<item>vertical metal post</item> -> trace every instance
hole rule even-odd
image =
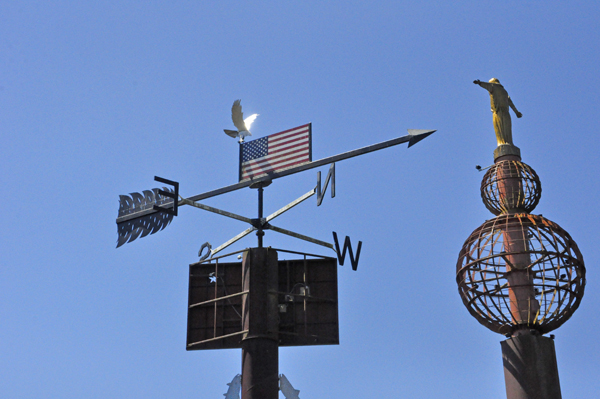
[[[523,237],[522,229],[518,226],[513,228],[505,228],[502,232],[505,251],[512,254],[506,257],[507,265],[507,278],[509,286],[510,312],[515,322],[524,325],[532,323],[539,309],[539,304],[536,299],[533,283],[533,277],[527,269],[531,261],[528,251],[527,237]],[[505,176],[506,172],[501,166],[498,170],[498,185],[500,197],[505,205],[517,206],[523,199],[523,190],[520,177],[513,177]],[[506,155],[495,159],[496,164],[502,160],[513,161],[521,161],[520,157],[515,155]],[[517,209],[509,208],[504,211],[510,213],[515,213]]]
[[[277,252],[269,248],[250,248],[244,255],[242,270],[243,270],[243,290],[248,292],[243,301],[242,310],[242,321],[244,330],[248,330],[242,341],[242,399],[279,399],[278,350],[278,269]]]
[[[555,349],[553,339],[529,333],[524,333],[501,342],[507,399],[562,399],[561,393]]]
[[[258,218],[260,222],[263,218],[263,192],[264,190],[262,186],[258,186]],[[264,232],[261,225],[258,229],[257,233],[256,234],[258,238],[258,247],[261,248],[263,247],[263,237],[265,233]]]
[[[505,256],[509,291],[510,310],[514,323],[522,326],[513,332],[511,338],[501,342],[507,399],[561,399],[561,395],[555,350],[553,340],[542,336],[536,331],[529,328],[539,310],[539,304],[535,296],[533,277],[528,268],[531,263],[528,238],[523,236],[523,231],[519,226],[502,228],[504,250],[512,255]],[[498,169],[498,187],[501,200],[508,208],[504,211],[510,214],[518,211],[520,203],[523,199],[523,189],[520,177],[506,176],[503,168]],[[521,161],[520,155],[503,155],[495,159],[496,164],[502,160]]]
[[[265,235],[264,231],[262,227],[263,217],[263,194],[264,188],[270,185],[272,181],[268,180],[266,181],[262,181],[254,183],[249,186],[252,189],[258,189],[258,219],[254,221],[253,225],[257,230],[256,234],[258,238],[258,248],[263,248],[263,236]]]

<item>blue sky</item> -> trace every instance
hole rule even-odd
[[[197,251],[204,242],[220,244],[246,228],[245,224],[185,206],[166,230],[115,249],[118,195],[156,187],[155,175],[181,182],[181,195],[190,196],[237,182],[238,145],[221,130],[231,128],[230,107],[240,97],[246,114],[260,113],[251,131],[256,138],[310,122],[313,130],[313,160],[405,135],[408,128],[439,131],[407,151],[405,144],[336,164],[336,196],[317,208],[311,199],[276,220],[278,226],[329,241],[333,230],[364,242],[358,271],[339,266],[340,346],[280,348],[280,368],[304,399],[330,397],[505,398],[499,335],[485,329],[469,315],[458,295],[455,277],[458,252],[469,234],[491,216],[479,197],[480,174],[474,165],[491,165],[496,144],[487,93],[471,81],[499,78],[524,118],[513,118],[513,136],[525,162],[536,170],[542,181],[543,195],[536,211],[569,231],[584,255],[588,282],[582,304],[572,318],[554,333],[563,398],[593,397],[600,391],[598,338],[600,297],[598,240],[599,146],[597,127],[600,4],[591,1],[553,2],[313,2],[189,2],[67,2],[3,1],[0,7],[0,166],[4,212],[0,212],[0,392],[6,398],[220,398],[241,367],[240,350],[185,352],[188,264],[197,261]],[[313,170],[275,181],[265,192],[266,215],[315,187],[317,172]],[[246,189],[205,201],[210,205],[251,217],[256,213],[256,192]],[[320,248],[267,231],[264,243],[273,247],[334,255]],[[253,235],[232,246],[233,251],[256,245]]]

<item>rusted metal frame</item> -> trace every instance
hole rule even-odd
[[[243,291],[238,293],[237,293],[209,300],[202,302],[189,305],[189,309],[196,307],[204,306],[205,305],[224,300],[243,295],[248,293],[250,291]]]
[[[472,265],[476,265],[480,262],[471,262],[469,263],[463,267],[463,269],[471,267],[472,270],[483,271],[485,271],[489,273],[492,273],[504,276],[508,273],[504,271],[493,270],[492,268],[480,269],[476,269],[472,267]],[[481,258],[484,259],[496,258],[500,255],[492,255],[494,256],[489,256],[485,258]],[[499,267],[500,267],[504,265],[500,265]]]
[[[503,228],[495,229],[495,228],[490,230],[491,233],[490,238],[491,244],[491,248],[490,252],[494,254],[494,249],[498,246],[500,242],[503,237],[503,230],[507,229],[505,227]],[[501,244],[504,244],[503,240]],[[502,248],[504,247],[503,245]]]
[[[478,259],[474,262],[470,262],[469,264],[465,265],[465,268],[469,266],[470,265],[482,263],[482,261],[487,260],[501,258],[510,266],[513,267],[512,263],[506,259],[504,258],[508,255],[504,252],[502,253],[501,253],[485,256]],[[531,253],[527,251],[518,251],[520,252],[516,252],[509,254],[512,255],[517,255]],[[486,271],[500,274],[504,273],[505,275],[507,272],[494,271],[486,269]],[[500,264],[499,264],[494,267],[501,267],[504,265]],[[477,270],[483,270],[481,269],[474,269]]]
[[[536,229],[535,229],[538,233],[537,238],[541,246],[541,250],[543,251],[547,251],[545,243],[552,246],[552,247],[556,249],[556,242],[553,235],[549,236],[547,233],[546,229],[540,228],[536,225]]]
[[[480,299],[482,296],[485,297],[493,295],[493,294],[488,293],[491,291],[475,291],[475,293],[479,293],[479,295],[474,294],[470,303],[472,303],[477,300],[479,299],[479,303],[483,303],[485,308],[488,310],[488,314],[492,314],[489,307],[486,302],[481,301]],[[495,309],[499,312],[501,316],[505,316],[504,315],[502,311],[498,306],[495,301],[491,300],[492,304],[493,304]],[[509,296],[503,295],[504,296],[496,295],[495,296],[495,297],[500,298],[505,298]],[[503,299],[504,305],[508,307],[509,305],[507,304],[505,299]]]
[[[546,310],[544,313],[544,317],[540,318],[540,322],[542,322],[548,318],[551,320],[556,317],[553,317],[557,312],[560,308],[557,304],[556,306],[556,310],[553,312],[549,314],[549,311],[555,303],[554,304],[554,299],[556,296],[558,290],[554,289],[552,297],[549,302],[549,305],[546,306]]]
[[[487,294],[484,299],[484,302],[487,307],[488,305],[488,295],[490,299],[490,300],[495,308],[500,312],[500,310],[496,304],[495,299],[494,301],[494,296],[497,297],[502,295],[500,294],[495,294],[490,291],[485,281],[486,281],[487,267],[486,270],[481,272],[482,283],[484,287]],[[488,317],[492,319],[492,314],[488,306]],[[498,282],[498,287],[499,285],[499,279],[496,275],[495,279],[490,280]],[[500,291],[501,293],[501,290],[494,287],[494,291]]]
[[[499,255],[504,261],[506,266],[507,264],[511,269],[511,270],[515,269],[519,269],[521,268],[517,268],[507,259],[507,255],[506,252],[499,254]],[[511,255],[515,255],[518,253],[511,253]],[[517,254],[522,254],[521,252]]]
[[[248,333],[248,330],[245,330],[241,331],[225,335],[200,341],[188,344],[187,346],[188,348],[194,346],[210,342],[227,338]]]
[[[563,289],[558,289],[554,290],[557,291],[558,295],[558,300],[556,306],[556,308],[549,317],[551,320],[555,319],[558,314],[558,312],[564,310],[563,304],[564,304],[565,299],[569,298],[570,297],[576,297],[575,293],[569,288],[565,288],[566,284],[565,286],[560,286],[558,287]],[[563,291],[573,294],[574,295],[562,295],[560,294],[564,292]]]
[[[554,234],[554,232],[553,231],[553,236],[557,245],[557,246],[561,246],[565,248],[565,250],[570,249],[573,247],[569,244],[571,244],[571,240],[569,240],[567,236],[562,234],[558,235]]]
[[[476,245],[474,246],[473,246],[471,251],[468,251],[472,258],[473,251],[477,250],[477,259],[480,260],[481,253],[482,247],[481,245]],[[482,236],[483,228],[481,228],[479,232],[479,239],[477,240],[473,240],[473,244],[480,241]],[[493,237],[493,233],[492,236],[487,236],[485,242],[487,243],[483,245],[484,248],[488,242],[489,243]],[[470,274],[469,276],[472,281],[473,278]],[[462,270],[469,265],[465,265],[466,266],[461,269]],[[481,262],[477,262],[475,263],[479,263]],[[467,272],[468,274],[468,269]]]
[[[468,302],[469,306],[473,306],[479,310],[480,309],[477,305],[477,302],[478,303],[482,304],[485,309],[486,309],[488,314],[494,315],[489,308],[486,303],[480,300],[481,296],[485,296],[483,292],[479,292],[479,295],[473,295],[473,296]],[[496,321],[502,321],[505,319],[500,318],[497,316],[495,316]],[[498,309],[497,308],[494,302],[493,302],[496,308],[500,313],[500,316],[504,316],[502,312]],[[478,312],[481,313],[481,311]]]
[[[528,269],[530,270],[536,265],[542,262],[543,261],[545,262],[548,258],[550,254],[546,254],[541,251],[521,251],[517,252],[513,252],[509,255],[535,254],[539,254],[543,256],[537,259],[533,262],[529,264]],[[513,265],[506,258],[505,260],[511,267],[512,269]],[[506,254],[503,254],[502,257],[506,256]],[[536,271],[532,271],[533,274]]]
[[[510,299],[506,299],[511,297],[508,295],[504,296],[506,297],[502,297],[502,303],[503,303],[505,308],[511,316],[511,320],[513,316],[512,313],[513,312],[510,312],[511,305],[510,303]],[[509,288],[508,281],[504,284],[503,284],[501,288],[505,287]],[[499,310],[502,315],[504,315],[504,312],[500,310]]]
[[[543,251],[550,251],[545,247],[548,246],[552,247],[555,251],[556,252],[558,252],[558,248],[559,246],[555,236],[552,231],[549,232],[545,229],[540,229],[540,234],[538,238],[542,247]],[[546,240],[542,240],[543,237]]]
[[[477,243],[477,244],[474,248],[478,250],[477,259],[480,257],[484,248],[491,244],[492,250],[497,243],[498,238],[495,238],[495,229],[490,229],[489,232],[491,234],[482,235],[486,229],[481,228],[478,235],[477,240],[474,240],[474,244]],[[494,251],[488,251],[493,252]]]

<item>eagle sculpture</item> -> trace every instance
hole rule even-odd
[[[248,117],[244,120],[241,104],[241,100],[237,99],[233,104],[232,109],[232,119],[235,126],[238,130],[232,130],[224,129],[224,132],[228,135],[233,138],[239,137],[239,141],[241,144],[244,140],[244,137],[251,135],[250,128],[252,124],[258,115],[259,114],[253,114]]]

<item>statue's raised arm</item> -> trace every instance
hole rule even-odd
[[[512,130],[511,119],[509,111],[509,107],[512,108],[518,118],[522,117],[522,115],[517,109],[504,88],[496,78],[492,78],[487,82],[483,82],[479,80],[475,80],[473,83],[482,87],[488,91],[490,95],[491,106],[491,110],[493,113],[493,122],[498,145],[508,144],[513,145],[512,136]]]

